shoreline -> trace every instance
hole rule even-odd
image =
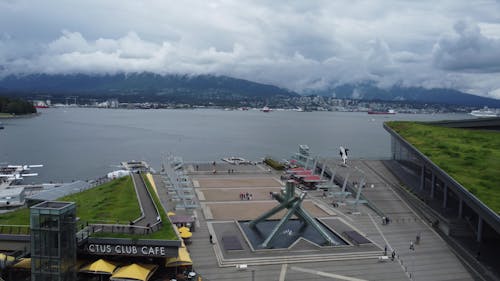
[[[37,116],[41,114],[41,112],[37,112],[37,113],[26,114],[22,115],[14,115],[6,113],[0,113],[0,120],[16,119],[25,118],[32,118]]]

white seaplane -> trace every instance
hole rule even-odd
[[[6,181],[10,181],[21,180],[25,177],[31,177],[38,176],[38,173],[29,173],[29,171],[33,168],[40,168],[44,166],[42,165],[7,165],[9,166],[0,167],[0,179],[5,179]]]

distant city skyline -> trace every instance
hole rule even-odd
[[[492,0],[480,1],[384,1],[380,0],[342,1],[301,1],[283,2],[261,1],[54,1],[0,0],[0,78],[8,74],[51,73],[107,73],[148,71],[163,74],[177,73],[226,75],[275,85],[299,92],[309,89],[321,89],[338,84],[372,80],[384,88],[397,83],[407,86],[442,87],[500,99],[500,2]]]

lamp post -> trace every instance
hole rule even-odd
[[[252,269],[251,270],[252,281],[255,281],[255,271],[256,270]]]

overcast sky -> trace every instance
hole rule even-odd
[[[159,73],[221,74],[272,84],[298,91],[314,88],[320,89],[341,83],[374,80],[384,87],[397,83],[405,85],[431,87],[449,87],[485,96],[500,98],[500,2],[492,0],[476,1],[469,0],[395,1],[385,0],[303,1],[206,1],[86,0],[48,1],[0,0],[0,76],[15,73],[107,73],[149,71]]]

